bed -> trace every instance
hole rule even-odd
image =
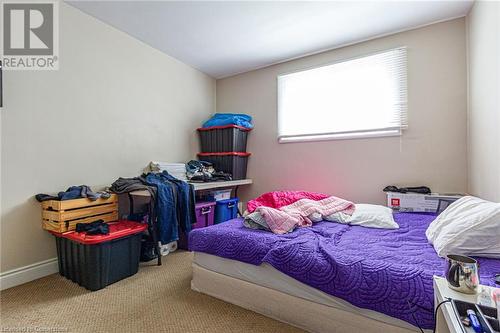
[[[191,231],[189,238],[190,248],[194,253],[192,289],[211,295],[313,332],[341,332],[348,329],[352,331],[393,332],[418,331],[417,325],[427,330],[434,326],[433,311],[434,307],[433,275],[442,275],[445,260],[439,258],[425,236],[425,229],[436,216],[429,214],[395,213],[395,220],[401,227],[396,230],[374,229],[328,222],[320,222],[309,228],[300,228],[289,234],[277,235],[265,231],[248,229],[243,226],[241,219],[232,220],[215,226]],[[494,272],[500,272],[500,260],[479,258],[481,284],[494,285]]]

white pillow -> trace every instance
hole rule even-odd
[[[500,204],[487,201],[475,197],[467,196],[461,198],[453,203],[448,207],[431,223],[426,231],[426,235],[429,241],[434,247],[439,256],[444,257],[448,254],[473,255],[494,258],[500,258]]]
[[[350,216],[344,214],[339,216],[339,214],[327,217],[327,220],[338,218],[337,222],[353,225],[357,225],[365,227],[389,229],[398,229],[399,225],[394,221],[392,209],[384,206],[367,204],[356,204],[354,213]]]

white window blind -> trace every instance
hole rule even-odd
[[[287,142],[375,136],[400,135],[402,130],[407,126],[407,73],[406,48],[403,47],[308,70],[278,76],[278,134],[280,142]]]

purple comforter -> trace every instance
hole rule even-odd
[[[416,325],[415,318],[422,328],[432,328],[434,323],[433,314],[433,275],[443,275],[444,260],[439,257],[426,239],[425,231],[435,216],[426,214],[395,213],[395,219],[401,228],[397,230],[374,229],[328,222],[320,222],[309,228],[300,228],[289,234],[279,235],[264,231],[245,228],[240,218],[211,227],[193,230],[189,236],[190,250],[203,252],[256,265],[266,262],[278,270],[308,285],[345,300],[358,307],[374,310]],[[480,258],[480,279],[482,284],[494,285],[494,273],[500,272],[500,260]]]

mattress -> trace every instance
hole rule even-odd
[[[317,289],[300,282],[280,272],[267,263],[257,266],[200,252],[195,252],[193,263],[211,271],[269,288],[303,299],[360,315],[398,327],[418,331],[418,328],[404,321],[383,314],[375,311],[356,307],[346,301],[323,292]]]
[[[438,256],[425,237],[425,230],[436,215],[409,213],[395,214],[395,220],[401,228],[395,230],[374,229],[328,222],[320,222],[308,228],[300,228],[289,234],[277,235],[261,230],[254,230],[244,227],[241,219],[236,219],[214,226],[195,230],[190,233],[190,249],[196,252],[201,252],[258,266],[265,264],[302,283],[344,301],[357,308],[375,311],[423,328],[432,328],[434,324],[433,313],[433,275],[443,276],[444,260]],[[481,283],[494,286],[494,272],[500,272],[500,260],[479,258]]]

